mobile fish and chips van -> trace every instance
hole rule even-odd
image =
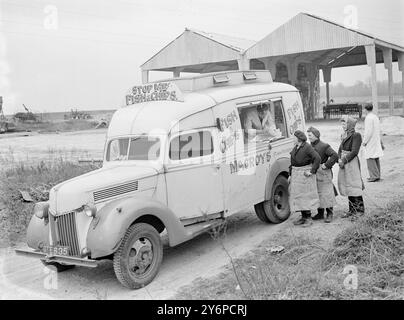
[[[304,130],[305,123],[300,95],[296,88],[287,84],[273,82],[269,71],[230,71],[201,75],[190,78],[178,78],[132,87],[126,96],[126,106],[116,111],[110,123],[107,134],[102,168],[60,183],[50,190],[49,201],[37,203],[27,231],[27,244],[33,250],[15,250],[19,254],[35,257],[60,271],[76,266],[96,267],[100,259],[112,259],[116,276],[123,285],[133,289],[142,287],[151,282],[158,272],[163,256],[162,234],[167,234],[169,246],[175,246],[223,224],[228,216],[253,206],[259,219],[267,223],[280,223],[289,217],[288,191],[289,153],[293,147],[293,134],[296,129]],[[244,127],[262,105],[267,106],[275,129],[275,135],[254,134],[254,129]]]

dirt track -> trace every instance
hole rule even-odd
[[[230,261],[226,253],[217,241],[206,234],[174,248],[166,248],[160,273],[150,285],[140,290],[132,291],[123,288],[115,278],[111,261],[103,262],[97,269],[90,269],[79,267],[58,275],[57,289],[45,288],[51,284],[49,276],[39,261],[15,256],[11,249],[3,249],[0,254],[0,298],[8,298],[31,299],[37,298],[62,299],[166,299],[174,296],[178,289],[182,286],[191,284],[195,279],[209,277],[219,273]],[[400,197],[404,188],[404,136],[388,136],[383,139],[386,146],[385,155],[381,160],[383,180],[377,183],[366,184],[365,203],[367,209],[385,205],[391,200]],[[281,225],[265,225],[258,220],[252,210],[241,212],[229,219],[229,227],[224,244],[226,249],[233,258],[238,257],[256,247],[268,237],[284,230],[294,230],[290,219]],[[336,210],[337,219],[331,224],[326,226],[319,222],[304,230],[315,233],[318,237],[329,237],[343,229],[346,222],[338,217],[347,207],[346,199],[338,197],[338,204]],[[321,130],[323,139],[334,147],[338,147],[339,128],[337,122],[321,123],[312,124]],[[362,173],[363,179],[367,178],[366,163],[361,152]],[[334,168],[334,178],[338,169]]]

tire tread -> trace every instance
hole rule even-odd
[[[278,224],[285,220],[283,220],[278,217],[272,210],[272,204],[270,209],[266,211],[264,205],[265,201],[255,205],[255,211],[258,218],[262,221],[266,223],[273,223]],[[284,180],[283,183],[287,183],[287,179],[284,176],[280,175],[275,179],[273,186],[275,186],[278,184],[282,184],[281,180]],[[273,200],[273,198],[272,200],[273,194],[271,194],[271,196],[269,200],[268,200],[271,204]]]
[[[145,223],[138,223],[130,226],[125,233],[125,234],[118,249],[115,253],[113,257],[113,265],[115,274],[119,282],[124,286],[130,289],[138,289],[143,287],[152,281],[155,275],[153,276],[144,283],[140,284],[136,284],[132,282],[127,278],[128,276],[126,270],[124,270],[121,261],[124,249],[129,237],[135,232],[139,232],[144,230],[146,228],[153,232],[153,230],[158,234],[157,230],[149,224]],[[158,264],[158,268],[161,263],[162,257],[162,253],[161,258],[159,257],[160,260]],[[161,251],[162,249],[161,241],[160,239]]]

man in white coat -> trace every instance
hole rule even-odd
[[[364,134],[363,145],[365,148],[365,157],[367,161],[367,165],[369,174],[368,182],[374,182],[380,180],[380,159],[383,155],[383,147],[380,136],[380,123],[379,119],[377,115],[373,113],[373,107],[374,106],[370,105],[365,106],[367,113],[365,120],[365,130]]]

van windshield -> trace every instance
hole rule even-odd
[[[131,137],[119,138],[111,140],[108,144],[106,158],[107,161],[114,161],[137,160],[157,160],[160,155],[160,140],[158,137],[142,136],[135,137]]]

